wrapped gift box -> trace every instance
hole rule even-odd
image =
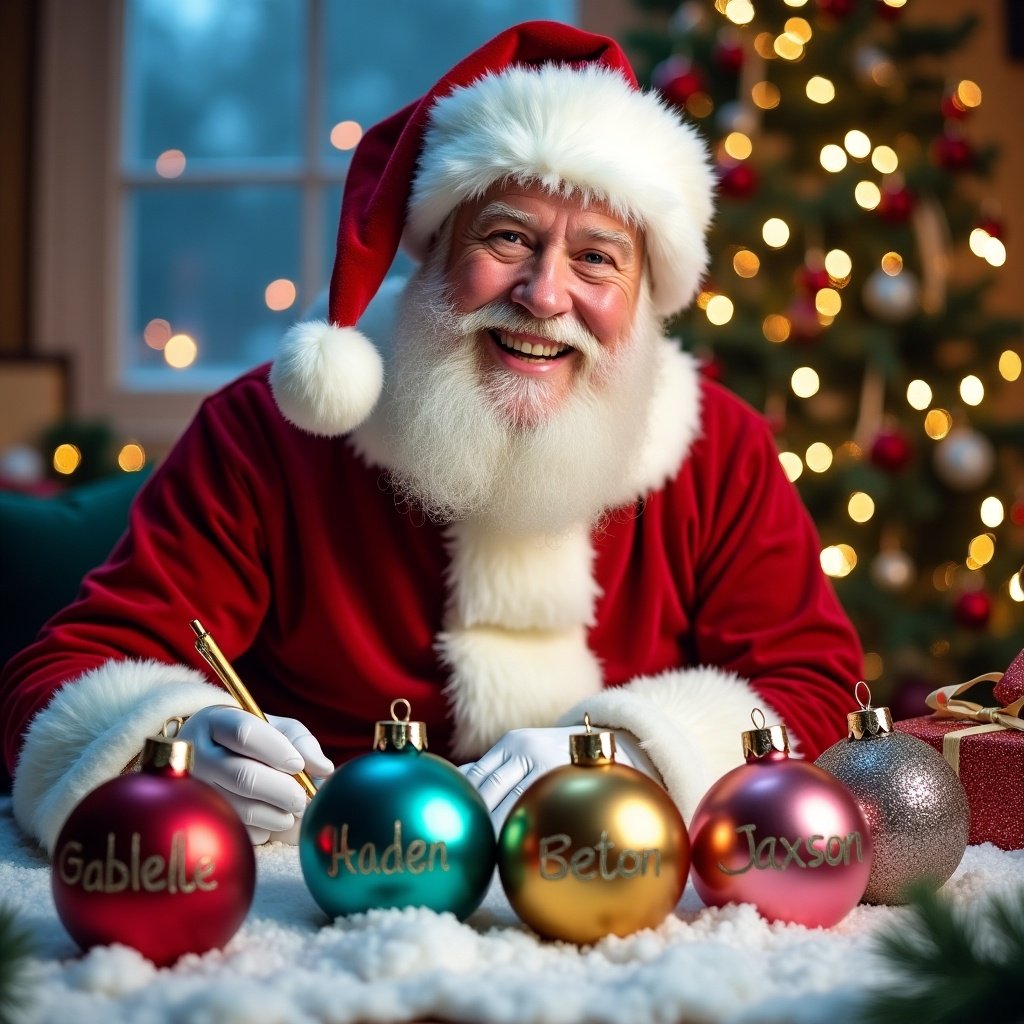
[[[929,715],[894,722],[895,729],[921,739],[940,752],[958,773],[966,791],[970,809],[969,844],[991,842],[1003,849],[1024,849],[1024,732],[995,725]]]

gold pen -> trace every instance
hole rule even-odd
[[[190,625],[197,638],[194,646],[211,667],[224,687],[238,702],[242,709],[266,721],[266,716],[254,700],[246,687],[220,650],[212,636],[207,632],[198,619],[192,619]],[[316,795],[317,789],[309,775],[303,770],[293,776],[311,799]]]

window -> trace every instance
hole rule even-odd
[[[72,355],[75,405],[81,415],[108,418],[120,431],[161,448],[175,438],[201,397],[252,365],[272,358],[288,325],[304,316],[329,281],[342,187],[351,153],[363,129],[423,93],[449,66],[504,26],[532,18],[575,21],[576,0],[289,0],[71,0],[49,0],[44,15],[44,78],[42,96],[40,246],[35,314],[40,348]]]

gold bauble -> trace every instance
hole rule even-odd
[[[498,869],[509,902],[520,918],[541,936],[587,945],[609,934],[624,936],[642,928],[658,926],[672,910],[681,896],[689,871],[689,840],[679,811],[663,788],[643,773],[614,761],[614,745],[611,733],[589,733],[571,737],[574,763],[550,771],[529,788],[515,804],[499,835]]]

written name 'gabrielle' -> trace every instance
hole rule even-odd
[[[116,856],[116,836],[108,832],[105,857],[86,860],[83,856],[83,844],[73,840],[65,843],[58,852],[55,861],[59,878],[69,886],[81,886],[84,891],[113,894],[128,890],[134,892],[161,892],[189,894],[197,891],[210,891],[217,888],[217,880],[212,877],[216,862],[208,855],[199,856],[189,867],[185,832],[180,830],[173,833],[167,857],[160,854],[142,855],[140,833],[131,833],[127,861]]]
[[[863,861],[861,833],[855,831],[843,836],[826,836],[817,834],[806,837],[796,837],[791,840],[784,836],[767,836],[755,841],[756,825],[748,824],[736,828],[736,835],[745,835],[748,849],[748,861],[740,868],[730,868],[720,862],[716,865],[724,874],[733,875],[742,874],[750,870],[788,870],[791,866],[800,869],[812,869],[825,865],[829,866],[848,865],[853,855],[858,863]]]
[[[449,869],[447,845],[442,841],[427,842],[422,839],[413,839],[403,846],[402,821],[394,820],[392,841],[379,852],[376,843],[366,842],[356,849],[349,845],[349,823],[343,823],[340,829],[330,825],[324,827],[319,834],[320,848],[331,855],[331,864],[327,871],[329,877],[337,877],[339,873],[358,875],[380,874],[391,875],[406,872],[417,874],[439,870],[446,873]]]

